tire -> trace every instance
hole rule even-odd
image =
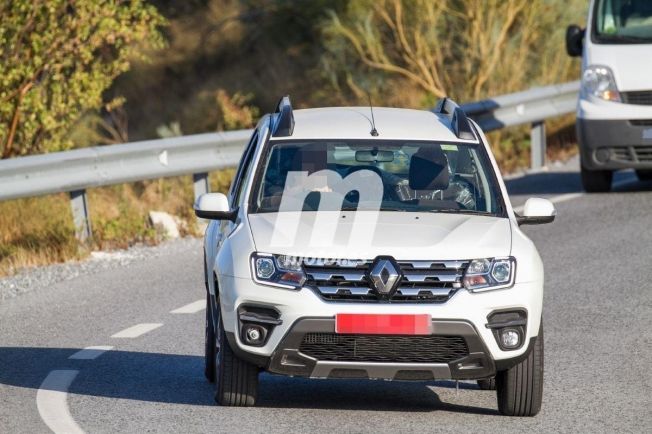
[[[231,349],[222,324],[221,316],[219,313],[219,299],[215,315],[219,315],[217,323],[218,329],[215,334],[215,383],[216,387],[215,392],[215,400],[219,405],[226,406],[235,406],[242,407],[255,405],[257,394],[259,367],[238,358]]]
[[[596,171],[585,169],[582,165],[581,170],[581,177],[582,185],[585,191],[591,193],[601,193],[610,191],[613,177],[613,172],[609,170],[596,170]]]
[[[205,376],[210,383],[215,382],[215,341],[214,326],[212,318],[212,310],[208,280],[206,253],[204,249],[204,277],[206,294],[205,327]]]
[[[496,379],[497,378],[493,377],[488,379],[477,380],[478,387],[482,390],[496,390]]]
[[[210,383],[215,383],[215,363],[216,359],[215,350],[215,336],[211,310],[212,311],[210,299],[210,295],[207,291],[206,309],[205,332],[205,376]]]
[[[652,179],[652,170],[636,170],[636,172],[637,176],[640,181],[651,181]]]
[[[544,362],[544,350],[543,327],[542,325],[539,335],[536,339],[534,347],[526,359],[508,370],[498,372],[496,379],[496,385],[499,414],[510,416],[535,416],[540,410],[542,402]]]

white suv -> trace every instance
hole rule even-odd
[[[543,330],[542,325],[543,265],[535,247],[518,226],[551,222],[556,214],[553,205],[545,199],[528,199],[522,216],[515,214],[484,134],[451,99],[442,99],[434,111],[361,107],[324,108],[293,111],[288,97],[284,97],[275,113],[262,117],[245,149],[229,194],[211,193],[201,196],[195,205],[196,216],[210,220],[204,242],[207,297],[205,358],[206,377],[216,383],[216,401],[223,405],[254,406],[260,371],[314,378],[358,378],[430,381],[437,379],[478,380],[481,389],[496,388],[500,413],[508,415],[534,416],[541,407],[543,371]]]

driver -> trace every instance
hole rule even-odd
[[[469,182],[458,176],[451,176],[448,159],[445,153],[437,146],[424,146],[411,156],[408,183],[409,189],[398,188],[399,195],[409,194],[408,200],[415,199],[421,204],[437,200],[437,208],[466,209],[476,209],[476,195],[473,187]]]

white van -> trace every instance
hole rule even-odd
[[[566,38],[567,51],[570,56],[582,56],[582,72],[580,96],[577,109],[577,129],[581,155],[581,172],[584,189],[589,192],[601,192],[610,190],[614,170],[634,168],[640,180],[652,180],[652,0],[591,0],[586,30],[574,25],[568,28]]]

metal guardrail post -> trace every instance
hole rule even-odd
[[[194,194],[195,201],[200,196],[209,192],[210,190],[209,182],[208,173],[198,173],[193,174]]]
[[[77,190],[69,192],[71,207],[77,240],[83,243],[87,242],[92,236],[89,212],[87,199],[86,190]]]
[[[531,169],[540,169],[545,166],[546,160],[546,142],[545,123],[542,121],[532,123],[531,134]]]

